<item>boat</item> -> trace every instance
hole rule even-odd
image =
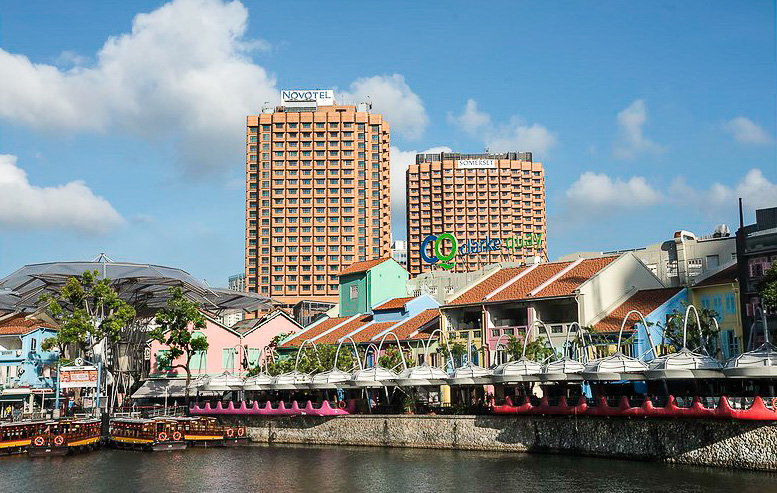
[[[109,442],[113,447],[126,449],[158,451],[173,450],[182,450],[188,446],[184,436],[184,425],[177,418],[167,417],[159,417],[150,419],[124,418],[117,418],[111,419],[110,426]]]
[[[0,455],[5,455],[25,453],[30,444],[33,436],[38,426],[45,423],[45,421],[27,421],[25,422],[16,422],[0,424]]]
[[[249,444],[245,426],[226,426],[222,425],[214,418],[200,416],[195,417],[190,417],[174,418],[183,425],[183,431],[184,439],[188,446],[197,447],[238,446]]]
[[[88,419],[63,419],[43,422],[37,425],[27,450],[30,457],[59,456],[92,450],[101,444],[101,420],[94,418]]]

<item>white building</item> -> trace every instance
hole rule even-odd
[[[391,257],[401,265],[407,269],[407,242],[402,240],[395,240],[391,245]]]

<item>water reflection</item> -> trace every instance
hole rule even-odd
[[[33,459],[23,456],[0,458],[3,491],[95,491],[115,493],[127,491],[151,492],[272,491],[284,492],[305,491],[381,492],[444,491],[599,492],[651,492],[673,490],[685,493],[714,491],[764,492],[777,482],[776,474],[587,458],[511,453],[469,452],[437,450],[334,447],[258,446],[233,449],[200,449],[155,453],[107,450],[65,458]]]

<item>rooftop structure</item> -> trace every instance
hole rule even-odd
[[[248,115],[246,123],[246,216],[245,261],[247,290],[275,298],[289,307],[300,301],[338,302],[338,276],[342,268],[356,262],[390,255],[389,127],[382,115],[372,113],[370,104],[337,105],[331,90],[310,91],[283,91],[282,105],[265,108],[260,115]]]

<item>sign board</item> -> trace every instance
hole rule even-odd
[[[496,161],[493,159],[459,159],[457,168],[462,169],[497,169]]]
[[[334,90],[283,90],[281,95],[282,103],[287,106],[310,106],[310,103],[314,103],[317,106],[329,106],[334,105]]]
[[[60,368],[60,388],[66,389],[69,388],[97,388],[98,367],[92,366],[68,366]]]

